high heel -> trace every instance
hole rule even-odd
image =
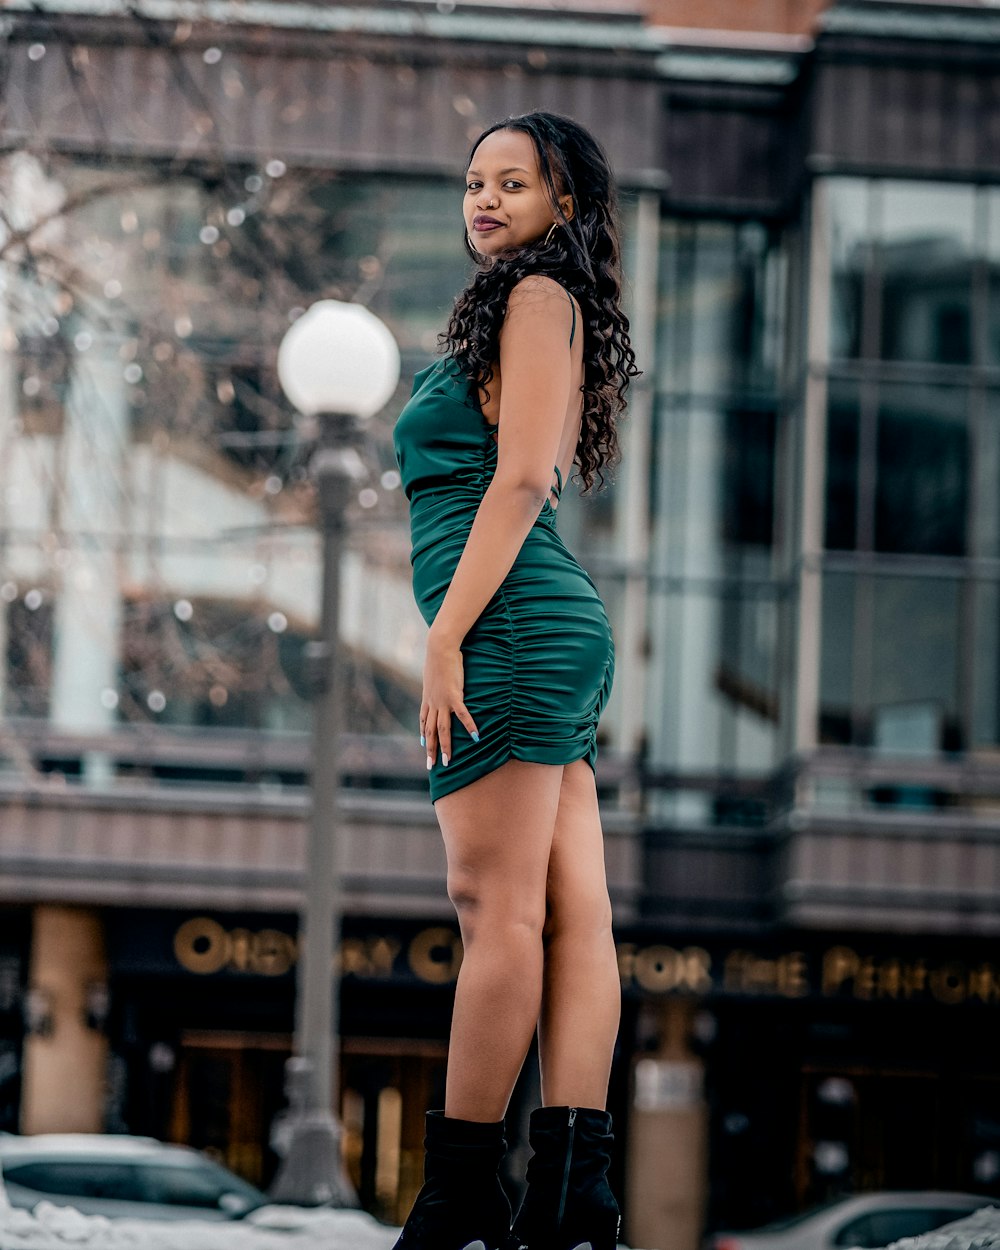
[[[505,1250],[616,1250],[621,1223],[618,1206],[606,1181],[613,1140],[610,1114],[587,1108],[549,1107],[532,1112],[528,1138],[533,1151],[527,1170],[528,1188]]]
[[[510,1232],[511,1206],[499,1182],[498,1170],[507,1148],[503,1123],[482,1123],[448,1118],[440,1112],[427,1112],[426,1120],[424,1183],[393,1250],[500,1250]]]

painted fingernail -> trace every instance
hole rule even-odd
[[[420,746],[426,746],[426,740],[425,735],[421,734],[420,737]]]
[[[433,765],[433,760],[431,756],[428,756],[426,760],[426,766],[427,770],[431,769]]]
[[[446,753],[442,753],[442,760],[443,766],[447,767],[449,762],[449,757]]]
[[[472,731],[471,734],[473,741],[478,743],[480,739],[480,734],[476,731]]]

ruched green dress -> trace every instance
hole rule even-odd
[[[584,757],[594,769],[597,755],[596,730],[614,678],[614,644],[607,613],[593,581],[568,550],[556,530],[556,511],[547,497],[508,574],[463,641],[464,699],[481,736],[477,743],[457,718],[452,717],[452,756],[445,767],[439,753],[429,774],[432,803],[513,759],[562,765]],[[417,373],[411,397],[394,426],[394,447],[410,512],[414,596],[426,624],[431,625],[449,587],[481,501],[498,465],[494,428],[481,413],[476,384],[462,374],[452,359],[444,358]]]

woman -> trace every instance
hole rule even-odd
[[[576,1250],[614,1250],[620,1217],[606,1179],[612,1136],[605,1104],[621,1006],[594,772],[597,724],[611,687],[615,655],[608,619],[594,584],[566,549],[554,528],[559,494],[575,463],[585,490],[618,455],[615,421],[637,368],[620,302],[620,256],[614,185],[604,153],[584,129],[565,117],[539,112],[508,119],[483,132],[470,153],[464,208],[467,248],[478,266],[442,337],[448,355],[420,373],[395,429],[396,453],[410,506],[415,597],[429,628],[420,718],[431,792],[447,853],[449,895],[458,913],[465,954],[456,990],[444,1110],[427,1115],[425,1181],[395,1250]],[[503,1116],[537,1026],[544,1107],[531,1115],[528,1191],[511,1233],[511,1208],[496,1176],[505,1148]]]

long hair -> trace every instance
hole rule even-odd
[[[551,276],[578,299],[583,318],[585,376],[582,424],[574,459],[585,492],[621,459],[616,420],[624,410],[630,379],[638,375],[627,319],[621,308],[621,248],[616,186],[607,157],[592,135],[572,119],[558,114],[538,111],[501,120],[484,131],[473,143],[467,167],[481,142],[495,130],[519,130],[532,138],[544,184],[561,224],[549,237],[487,258],[476,251],[463,230],[465,248],[478,266],[471,282],[458,296],[446,331],[439,336],[442,347],[473,383],[487,389],[499,355],[499,338],[512,288],[528,274]],[[559,196],[571,195],[574,213],[567,219],[559,204]]]

